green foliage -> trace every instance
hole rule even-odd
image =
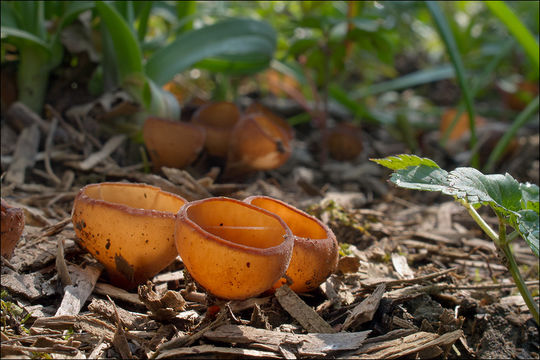
[[[376,163],[394,170],[390,180],[398,186],[412,189],[432,191],[438,191],[452,196],[468,209],[469,213],[486,234],[493,239],[508,261],[508,267],[520,292],[531,312],[536,322],[540,323],[538,306],[524,283],[509,245],[510,240],[506,233],[506,226],[509,225],[515,229],[527,243],[535,255],[539,258],[539,186],[529,183],[521,184],[508,174],[503,175],[499,174],[485,175],[473,168],[463,167],[447,172],[441,168],[432,160],[411,155],[403,154],[382,159],[370,159]],[[499,220],[499,232],[498,236],[474,209],[482,205],[488,205],[495,211]]]
[[[195,65],[214,71],[238,73],[254,73],[268,66],[275,50],[276,34],[272,27],[263,22],[249,19],[228,19],[200,29],[184,32],[174,40],[150,55],[143,66],[143,60],[140,39],[144,38],[141,31],[136,35],[128,20],[133,3],[126,2],[127,9],[124,15],[108,2],[97,1],[96,6],[103,19],[112,42],[116,66],[120,84],[153,115],[179,118],[179,109],[177,101],[160,87],[175,76],[174,75]],[[139,30],[146,27],[145,20],[149,13],[149,9],[143,8]],[[178,13],[190,13],[190,8],[178,7]]]
[[[530,246],[534,253],[538,256],[539,238],[538,211],[538,186],[529,183],[521,184],[508,174],[502,175],[498,174],[486,175],[473,168],[461,167],[449,172],[442,169],[432,160],[411,155],[400,155],[381,159],[371,159],[375,162],[393,170],[390,181],[399,186],[405,188],[420,190],[437,191],[453,196],[458,200],[474,205],[487,205],[493,208],[496,213],[505,218],[508,223],[517,230]],[[533,217],[532,213],[536,213],[536,221]]]
[[[37,1],[6,1],[1,3],[1,26],[0,30],[2,40],[14,45],[19,50],[20,63],[18,69],[18,96],[20,100],[36,112],[41,112],[49,76],[51,70],[60,64],[63,53],[63,48],[60,42],[60,33],[63,28],[74,20],[79,13],[92,7],[92,2],[85,1],[69,2],[59,6],[52,6],[51,2]],[[59,22],[53,31],[49,32],[47,28],[47,21],[54,21]]]
[[[501,20],[524,49],[534,68],[538,73],[540,65],[540,51],[538,42],[529,31],[525,25],[520,20],[509,6],[506,5],[504,1],[488,1],[484,3],[491,11],[496,16]]]
[[[198,67],[205,68],[212,71],[227,71],[235,73],[249,74],[259,71],[268,66],[275,50],[276,34],[273,28],[265,22],[248,19],[228,19],[218,23],[199,29],[186,32],[170,44],[154,53],[148,60],[145,67],[145,71],[152,80],[161,85],[170,80],[176,74],[198,63]],[[201,63],[205,59],[214,60]]]

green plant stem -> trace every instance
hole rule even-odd
[[[539,311],[538,306],[526,285],[521,275],[517,264],[509,246],[510,240],[507,240],[506,235],[506,225],[503,218],[498,213],[497,215],[499,219],[499,235],[494,231],[477,212],[472,205],[465,201],[460,200],[460,203],[465,206],[469,213],[475,221],[482,229],[495,243],[502,251],[507,260],[507,266],[521,295],[532,314],[537,324],[540,324]]]
[[[510,242],[506,240],[506,225],[501,215],[498,215],[499,221],[499,233],[500,247],[504,254],[507,260],[507,266],[521,295],[538,325],[540,325],[539,308],[532,295],[525,284],[524,280],[522,277],[512,252],[509,245]]]
[[[460,199],[459,201],[468,211],[471,216],[475,221],[490,238],[494,241],[497,246],[500,246],[500,241],[499,237],[496,232],[492,229],[478,213],[474,207],[470,204],[464,200]]]
[[[22,45],[19,50],[20,52],[20,63],[18,71],[19,100],[35,112],[41,114],[48,81],[50,68],[47,60],[49,56],[44,49],[30,45]]]

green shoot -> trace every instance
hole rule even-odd
[[[506,264],[521,294],[537,323],[540,324],[538,305],[529,291],[520,273],[510,246],[514,234],[507,235],[507,226],[512,227],[526,242],[537,257],[539,256],[539,189],[537,185],[526,183],[520,183],[508,174],[502,175],[498,174],[486,175],[473,168],[461,167],[449,172],[441,168],[432,160],[411,155],[402,154],[381,159],[370,159],[373,161],[394,171],[389,180],[400,187],[419,190],[438,191],[451,196],[465,207],[475,221],[494,242],[504,255],[506,259]],[[499,220],[499,227],[498,231],[493,230],[480,215],[476,210],[484,204],[492,208]]]

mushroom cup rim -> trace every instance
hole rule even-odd
[[[294,243],[294,235],[284,220],[277,215],[264,209],[237,199],[220,196],[218,197],[212,197],[188,202],[181,207],[177,214],[176,219],[177,222],[183,222],[193,229],[200,235],[209,240],[228,247],[247,253],[258,255],[271,256],[279,254],[286,250],[290,246],[292,250]],[[189,218],[187,212],[191,206],[195,206],[208,201],[229,201],[240,206],[244,206],[256,211],[262,212],[265,216],[269,216],[277,220],[283,228],[285,232],[283,236],[283,241],[277,245],[266,248],[259,248],[241,244],[228,240],[213,234],[205,230],[198,224]],[[177,231],[177,226],[175,229],[175,238]]]

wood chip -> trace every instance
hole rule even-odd
[[[34,165],[35,159],[38,149],[40,137],[40,131],[37,124],[33,124],[22,131],[18,138],[14,155],[13,160],[8,169],[4,179],[8,183],[23,184],[25,179],[25,172],[27,168],[30,168]]]
[[[112,340],[113,345],[120,354],[123,359],[132,359],[133,357],[125,333],[123,324],[119,316],[117,311],[116,306],[113,301],[109,298],[108,299],[112,305],[115,313],[116,323],[116,330],[114,334],[113,341]]]
[[[159,355],[156,359],[177,358],[187,356],[199,355],[208,356],[208,354],[214,354],[220,357],[228,357],[232,356],[235,358],[259,358],[280,359],[281,356],[272,352],[249,349],[226,347],[219,347],[212,345],[201,345],[199,346],[179,348],[165,351]]]
[[[72,329],[93,335],[98,338],[104,337],[108,342],[112,342],[114,336],[115,328],[109,324],[101,320],[96,318],[92,315],[63,315],[44,318],[39,318],[35,320],[32,326],[32,329],[36,328],[40,328],[60,330],[67,330]]]
[[[386,341],[367,343],[354,353],[360,356],[346,356],[350,359],[392,359],[409,356],[416,353],[432,348],[440,346],[448,346],[452,344],[463,335],[463,330],[458,330],[441,335],[422,331],[411,334],[404,337]]]
[[[125,290],[106,283],[97,282],[94,288],[94,292],[101,295],[108,296],[112,298],[124,301],[140,306],[144,306],[144,304],[139,298],[138,294],[133,293],[129,293],[129,292]]]
[[[53,353],[67,355],[76,355],[80,352],[76,348],[69,346],[57,344],[51,347],[37,347],[14,345],[6,344],[2,344],[2,351],[22,351],[26,352],[49,353]]]
[[[8,270],[9,274],[2,274],[1,279],[1,285],[6,288],[11,292],[21,295],[28,299],[33,301],[45,296],[49,296],[55,294],[56,292],[55,288],[51,286],[50,282],[45,280],[42,274],[38,272],[27,274],[21,274]]]
[[[108,342],[104,342],[104,337],[101,337],[88,357],[88,359],[98,359],[102,358],[104,352],[109,346]]]
[[[324,356],[335,352],[347,350],[353,350],[359,348],[370,332],[370,330],[361,332],[328,334],[324,333],[296,334],[254,328],[249,326],[239,325],[223,325],[216,329],[205,333],[204,337],[209,340],[241,344],[249,344],[253,347],[257,346],[259,347],[263,346],[274,351],[279,351],[279,346],[290,345],[294,352],[300,356]]]
[[[227,321],[227,310],[222,308],[214,321],[192,335],[182,336],[171,340],[158,346],[156,352],[152,354],[149,358],[154,358],[163,352],[175,348],[179,348],[189,346],[201,338],[209,331],[221,325]]]
[[[284,285],[277,289],[275,295],[282,307],[304,327],[309,333],[335,333],[336,331],[323,319],[318,315],[316,311],[309,306],[296,294],[286,285]]]
[[[387,280],[383,282],[388,288],[395,285],[410,284],[421,283],[426,281],[431,280],[449,273],[457,269],[453,267],[451,268],[442,270],[434,273],[416,277],[411,279],[393,280]],[[361,282],[362,287],[372,288],[376,286],[373,281],[373,279],[367,280]]]
[[[172,281],[183,281],[184,279],[184,270],[179,270],[177,271],[159,274],[153,277],[152,281],[154,284]]]
[[[69,268],[73,282],[73,285],[66,286],[64,296],[61,304],[57,311],[55,316],[68,315],[77,315],[92,292],[97,280],[99,277],[103,268],[101,265],[95,264],[97,265],[88,265],[84,268],[74,265],[70,265]]]
[[[83,161],[79,163],[80,170],[89,170],[112,154],[122,143],[126,138],[126,136],[122,134],[111,137],[100,150],[90,155]]]
[[[179,169],[174,168],[162,167],[161,169],[167,178],[172,182],[185,187],[190,192],[197,195],[197,199],[192,199],[195,200],[209,197],[213,196],[208,190],[192,177],[187,171]]]
[[[72,284],[72,282],[66,263],[64,256],[64,242],[62,238],[58,236],[57,241],[56,267],[58,275],[63,286],[65,287]]]
[[[117,306],[116,309],[119,316],[123,324],[129,329],[134,329],[149,321],[148,315],[144,314],[134,313],[121,308]],[[111,302],[106,301],[99,299],[94,298],[88,306],[89,310],[106,318],[110,321],[115,321],[116,315],[114,308]]]
[[[392,263],[394,267],[394,268],[400,277],[400,278],[405,279],[410,279],[414,277],[414,273],[407,263],[407,258],[404,256],[396,253],[392,253],[391,256]]]
[[[373,293],[364,299],[360,304],[356,306],[346,319],[343,325],[342,330],[346,330],[352,327],[356,327],[368,321],[372,320],[374,314],[379,306],[380,301],[385,291],[386,287],[384,283],[378,286]]]

